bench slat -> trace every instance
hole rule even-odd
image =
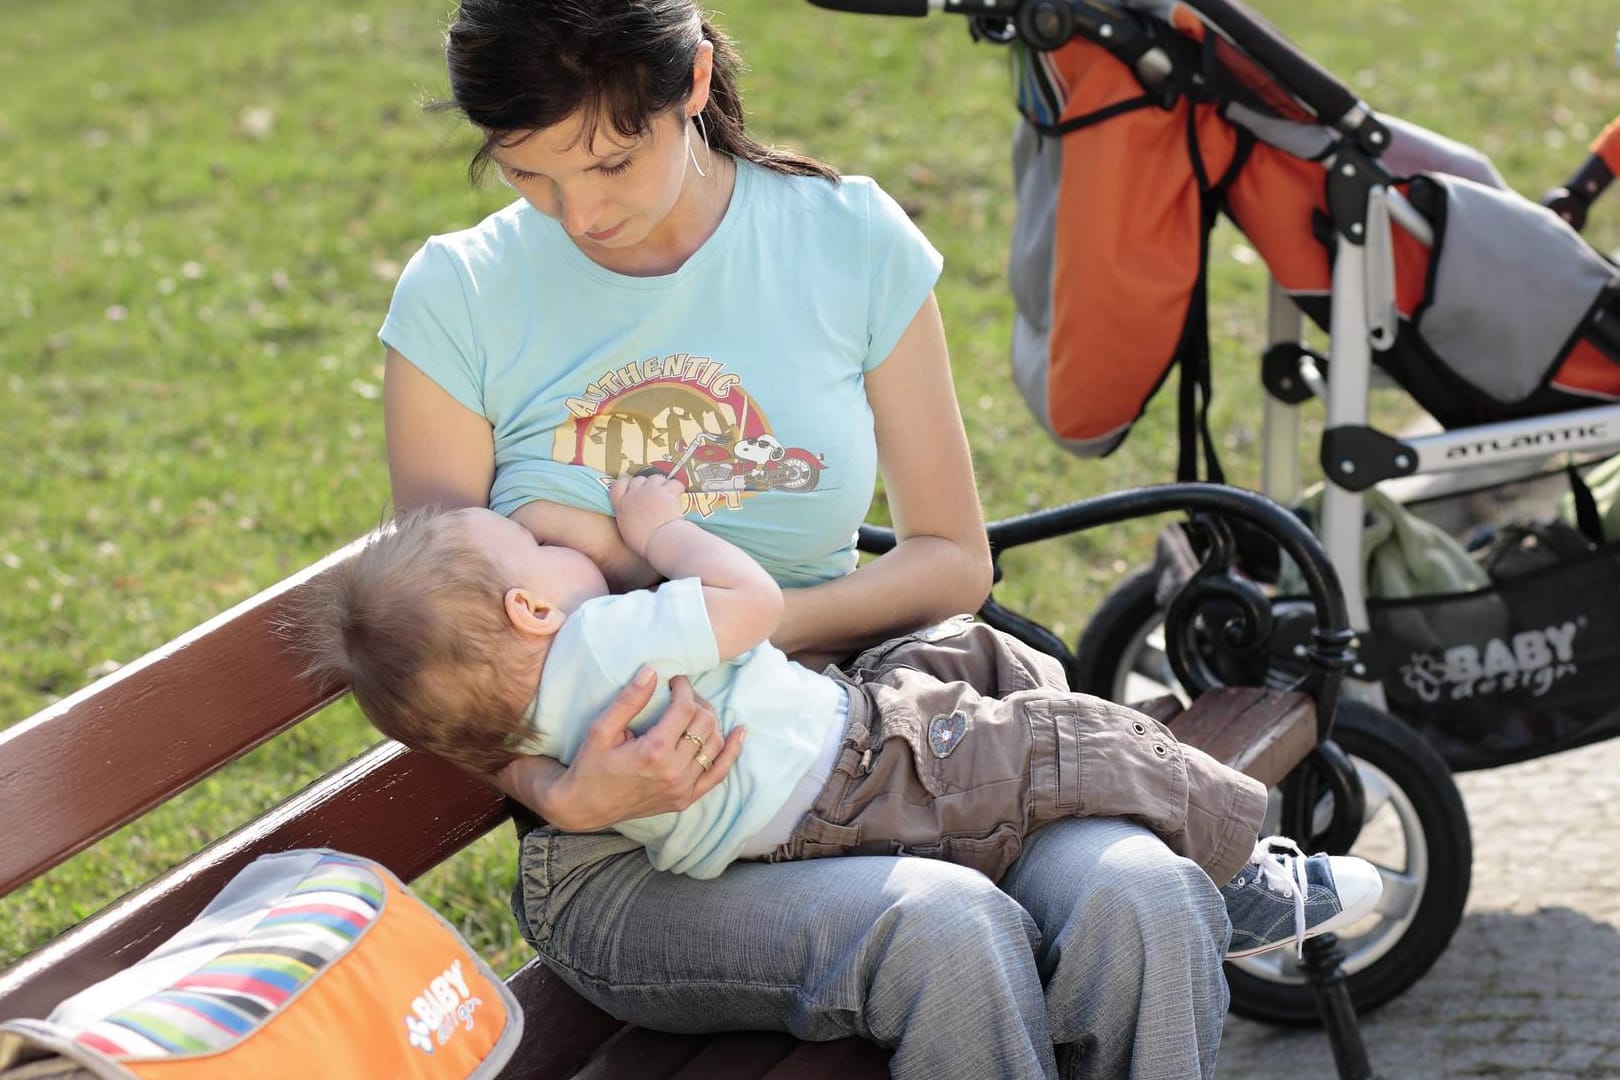
[[[391,743],[373,750],[7,970],[0,973],[0,1018],[44,1014],[58,1001],[144,955],[198,912],[231,876],[259,854],[296,847],[325,846],[377,858],[408,882],[487,831],[506,815],[500,794],[442,762]],[[1315,744],[1314,708],[1307,695],[1249,688],[1221,688],[1203,696],[1172,724],[1177,737],[1272,785]],[[386,820],[391,826],[378,832],[374,823]]]
[[[635,1077],[639,1080],[667,1080],[693,1061],[714,1037],[709,1035],[664,1033],[638,1027],[626,1027],[600,1048],[572,1080],[618,1080],[625,1077]],[[746,1077],[750,1074],[726,1072],[719,1075]]]
[[[0,734],[0,822],[29,821],[29,829],[0,829],[0,897],[179,793],[336,698],[343,689],[299,678],[300,664],[277,637],[275,628],[304,583],[363,546],[361,539]]]
[[[532,960],[507,980],[527,1019],[523,1036],[509,1063],[499,1075],[499,1080],[553,1080],[574,1076],[597,1048],[627,1025],[585,1001],[539,961]]]
[[[802,1043],[789,1034],[770,1032],[735,1032],[718,1035],[661,1033],[630,1026],[608,1043],[571,1080],[614,1080],[633,1076],[640,1080],[708,1080],[717,1076],[733,1080],[804,1080],[887,1080],[890,1051],[862,1039],[848,1038],[828,1042]]]
[[[44,1016],[58,1001],[138,960],[192,919],[242,867],[261,854],[305,847],[326,847],[376,859],[408,882],[478,838],[505,818],[508,809],[501,794],[444,761],[386,742],[337,770],[182,864],[0,973],[0,1020],[24,1016]]]
[[[763,1076],[760,1080],[826,1080],[832,1076],[841,1080],[883,1080],[888,1077],[889,1050],[862,1039],[849,1038],[826,1043],[799,1043],[791,1054]]]
[[[1317,733],[1314,701],[1304,693],[1241,687],[1221,687],[1202,695],[1168,724],[1179,741],[1198,747],[1218,760],[1265,783],[1269,787],[1277,785],[1316,745]]]
[[[778,1032],[739,1032],[710,1040],[700,1053],[671,1076],[671,1080],[711,1080],[716,1077],[761,1077],[791,1053],[798,1042],[793,1036]]]

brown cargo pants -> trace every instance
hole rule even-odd
[[[976,868],[997,881],[1018,857],[1027,833],[1062,816],[1125,817],[1147,826],[1223,886],[1246,864],[1267,806],[1265,786],[1192,747],[1182,746],[1162,723],[1128,708],[1070,690],[1056,660],[989,626],[961,617],[869,649],[842,671],[827,672],[848,684],[851,705],[844,742],[827,783],[789,840],[772,855],[773,861],[853,854],[906,854],[937,858]]]

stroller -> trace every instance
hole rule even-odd
[[[1591,455],[1620,449],[1620,272],[1575,231],[1620,157],[1602,138],[1591,160],[1541,207],[1511,192],[1484,156],[1443,137],[1378,113],[1235,0],[811,0],[821,6],[869,14],[962,13],[977,39],[1016,49],[1021,116],[1013,150],[1018,208],[1009,271],[1015,302],[1013,377],[1035,416],[1062,446],[1085,457],[1116,450],[1174,366],[1180,366],[1178,480],[1224,481],[1206,425],[1211,380],[1205,307],[1209,232],[1223,213],[1241,230],[1271,271],[1261,489],[1286,506],[1300,501],[1301,405],[1317,397],[1327,409],[1319,456],[1325,480],[1314,522],[1344,589],[1358,653],[1334,722],[1334,739],[1350,756],[1364,800],[1359,836],[1332,835],[1324,824],[1356,796],[1322,778],[1302,786],[1311,847],[1350,842],[1385,873],[1385,898],[1375,916],[1340,936],[1351,999],[1363,1011],[1400,995],[1438,960],[1461,919],[1472,865],[1469,825],[1451,773],[1535,757],[1620,733],[1620,713],[1602,671],[1620,652],[1620,545],[1607,545],[1577,472],[1569,471],[1585,537],[1525,528],[1497,538],[1491,577],[1472,590],[1391,600],[1367,592],[1363,524],[1373,503],[1401,514],[1392,485],[1428,476],[1483,477],[1535,469],[1552,455]],[[1164,625],[1168,581],[1205,556],[1207,541],[1165,534],[1158,566],[1129,577],[1096,609],[1071,659],[1077,689],[1134,702],[1187,683],[1186,663],[1168,664]],[[1186,631],[1202,664],[1252,682],[1286,682],[1310,618],[1287,593],[1274,548],[1238,535],[1243,570],[1267,590],[1280,633],[1260,656],[1228,628],[1218,605]],[[1233,1011],[1277,1024],[1315,1021],[1302,970],[1286,950],[1229,965]],[[1444,429],[1424,436],[1393,436],[1369,425],[1369,390],[1391,380]],[[1327,356],[1302,345],[1305,316],[1330,334]]]

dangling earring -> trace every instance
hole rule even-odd
[[[706,125],[701,112],[692,115],[700,129],[701,138],[706,148],[706,158],[712,170],[712,148],[709,143],[706,129]],[[686,142],[689,155],[693,167],[700,177],[707,177],[708,171],[697,162],[695,152],[690,143],[690,125],[686,132]]]

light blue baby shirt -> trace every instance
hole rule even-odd
[[[587,601],[571,614],[553,639],[530,716],[532,738],[521,749],[571,764],[590,726],[645,662],[659,673],[659,690],[629,726],[639,734],[654,724],[669,701],[668,678],[687,674],[696,693],[713,705],[723,734],[745,724],[748,740],[737,763],[721,783],[685,811],[623,821],[613,828],[645,846],[654,867],[700,878],[713,877],[736,858],[746,842],[774,817],[846,715],[845,687],[794,662],[768,642],[721,663],[698,578],[670,580],[655,591],[644,590]]]

